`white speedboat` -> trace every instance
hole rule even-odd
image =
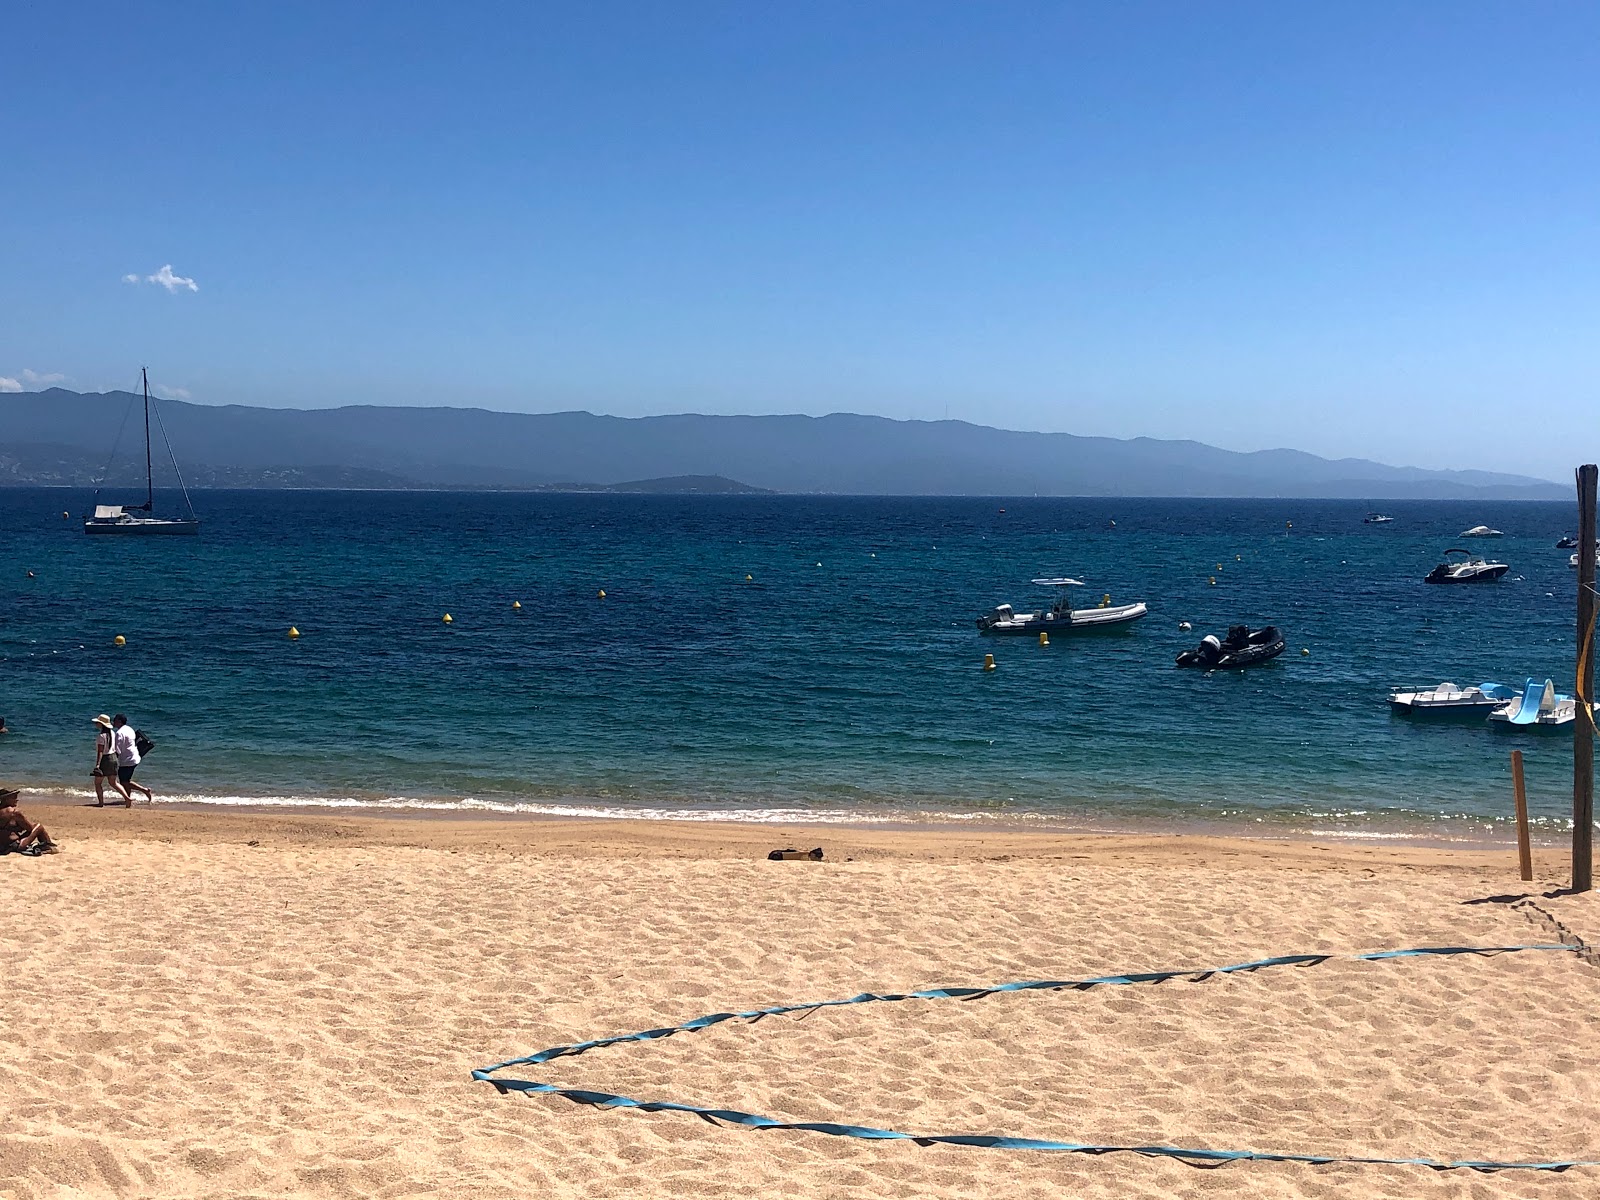
[[[1504,575],[1509,569],[1508,564],[1471,557],[1469,552],[1455,547],[1445,551],[1445,561],[1436,566],[1425,578],[1425,582],[1438,584],[1494,581]],[[1452,560],[1449,555],[1462,555],[1462,560]]]
[[[1143,601],[1121,605],[1112,605],[1108,593],[1097,607],[1076,610],[1070,604],[1070,588],[1085,586],[1080,580],[1062,577],[1032,579],[1034,585],[1060,589],[1060,596],[1049,608],[1029,613],[1017,614],[1009,603],[999,605],[976,620],[980,633],[1001,635],[1027,635],[1043,633],[1076,633],[1124,626],[1147,615],[1147,605]]]
[[[1369,524],[1374,525],[1394,522],[1394,517],[1378,513],[1369,513],[1363,520],[1363,524]]]
[[[1488,682],[1464,688],[1450,682],[1442,682],[1435,687],[1426,689],[1398,689],[1389,695],[1388,702],[1395,711],[1414,715],[1449,716],[1484,716],[1520,695],[1514,688],[1500,683]]]
[[[1573,697],[1556,693],[1552,680],[1537,681],[1529,678],[1524,692],[1489,713],[1488,720],[1499,725],[1524,728],[1549,729],[1571,726],[1576,716],[1576,703]]]
[[[1464,537],[1498,537],[1503,536],[1502,531],[1483,525],[1477,525],[1466,530],[1457,536]]]

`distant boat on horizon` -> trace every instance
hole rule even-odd
[[[143,505],[99,505],[100,488],[96,487],[94,512],[84,520],[84,533],[94,535],[193,535],[198,533],[199,521],[195,514],[158,412],[157,420],[189,512],[189,517],[165,518],[155,516],[153,501],[153,471],[150,429],[151,400],[146,369],[141,367],[143,389],[147,498]]]

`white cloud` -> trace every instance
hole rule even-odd
[[[193,292],[199,291],[198,286],[194,279],[180,276],[174,274],[171,264],[167,264],[154,274],[147,277],[147,281],[160,284],[170,292],[185,288]]]
[[[142,277],[143,281],[161,285],[171,293],[186,289],[195,293],[200,289],[192,277],[185,277],[175,274],[171,264],[166,264],[153,274]],[[136,274],[126,274],[121,277],[123,283],[137,284],[141,282],[141,277]]]
[[[182,400],[189,400],[192,394],[186,389],[180,387],[160,386],[155,389],[163,398]]]
[[[38,373],[30,369],[24,369],[21,374],[22,380],[30,384],[49,386],[66,381],[69,377],[61,373]]]
[[[23,389],[21,384],[17,379],[13,378],[0,376],[0,393],[10,393],[21,392]]]

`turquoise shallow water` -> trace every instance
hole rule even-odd
[[[60,513],[84,511],[84,493],[0,489],[6,549],[0,587],[0,710],[16,731],[0,741],[0,773],[33,786],[87,787],[94,713],[124,711],[159,742],[140,776],[164,798],[223,802],[410,804],[615,813],[868,819],[1001,819],[1070,825],[1246,824],[1270,830],[1478,837],[1509,815],[1508,749],[1526,750],[1533,812],[1548,831],[1564,828],[1570,809],[1570,742],[1468,725],[1433,726],[1391,717],[1383,698],[1394,684],[1552,676],[1571,690],[1575,575],[1553,542],[1576,525],[1574,504],[1392,502],[1393,525],[1363,526],[1366,504],[1270,501],[574,496],[418,493],[206,492],[195,496],[205,526],[197,539],[91,540]],[[996,602],[1044,602],[1029,578],[1060,572],[1088,580],[1087,598],[1147,599],[1153,614],[1126,633],[1034,642],[979,637],[973,619]],[[1292,649],[1274,664],[1240,675],[1175,671],[1171,660],[1203,634],[1236,622],[1281,625]],[[1508,536],[1467,544],[1511,563],[1506,580],[1478,587],[1430,587],[1420,580],[1462,529],[1485,522]]]

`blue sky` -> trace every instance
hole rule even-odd
[[[1469,466],[1567,478],[1574,462],[1594,459],[1600,356],[1600,5],[1586,3],[1218,3],[414,4],[34,4],[8,12],[0,138],[8,168],[0,208],[0,386],[132,387],[144,362],[166,391],[204,402],[315,407],[356,401],[617,413],[853,411],[1118,436],[1191,437],[1239,450],[1283,446],[1434,467]]]

